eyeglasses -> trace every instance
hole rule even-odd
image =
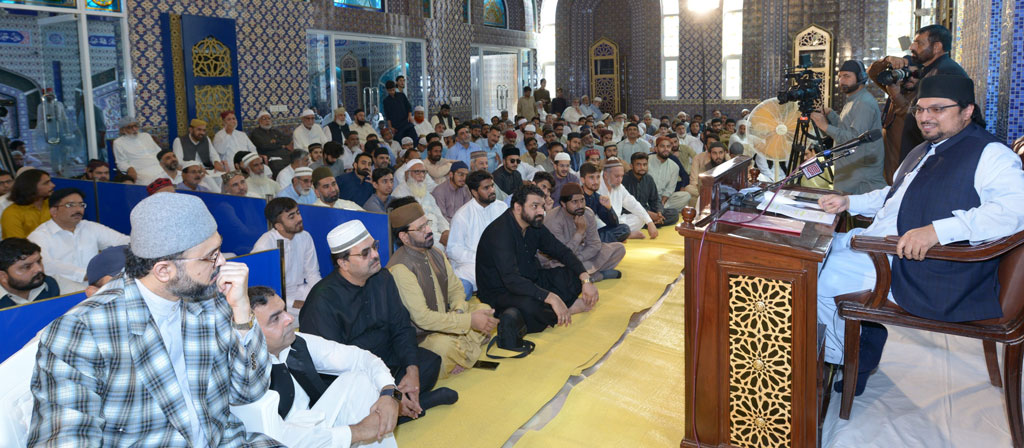
[[[940,106],[934,106],[926,107],[914,106],[910,108],[910,113],[916,116],[920,115],[926,111],[931,115],[936,115],[947,109],[954,107],[958,107],[958,104],[950,104],[952,105]]]
[[[364,258],[369,256],[371,252],[377,252],[379,245],[379,241],[375,240],[370,247],[364,249],[358,253],[349,253],[349,256],[355,256],[364,257]]]
[[[172,260],[179,261],[199,261],[208,262],[214,265],[221,257],[222,255],[220,247],[215,252],[208,256],[204,257],[178,258]]]
[[[427,229],[429,225],[429,222],[427,222],[417,228],[413,229],[411,228],[407,231],[411,232],[415,232],[420,233]]]
[[[85,209],[88,205],[84,202],[69,202],[64,204],[58,205],[58,207],[62,207],[70,209],[73,208],[79,207]]]
[[[426,172],[426,170],[409,170],[410,173],[415,174],[425,174]]]
[[[512,164],[518,164],[522,161],[519,159],[509,159],[508,162]]]

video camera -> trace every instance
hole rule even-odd
[[[805,54],[800,57],[800,65],[784,73],[783,83],[788,85],[788,89],[778,93],[777,98],[780,104],[797,101],[799,109],[803,114],[808,115],[817,109],[816,102],[822,98],[822,79],[820,74],[810,69],[811,65],[810,54]]]

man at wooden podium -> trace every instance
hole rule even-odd
[[[925,254],[932,246],[968,241],[975,244],[1011,235],[1024,229],[1024,174],[1019,157],[985,129],[981,111],[975,103],[974,84],[970,78],[956,75],[936,75],[920,81],[918,102],[910,109],[926,140],[911,152],[898,169],[892,186],[859,195],[826,195],[818,202],[826,212],[837,213],[845,211],[875,218],[870,227],[836,235],[829,255],[819,269],[817,320],[826,326],[825,361],[835,364],[843,364],[844,322],[837,314],[834,298],[842,294],[871,289],[875,280],[875,270],[868,255],[849,249],[852,235],[884,237],[899,235],[896,258],[892,258],[892,285],[888,298],[910,313],[930,319],[951,322],[969,321],[1001,317],[997,275],[998,261],[970,263],[923,259]],[[863,393],[869,373],[878,365],[887,334],[881,325],[863,322],[856,395]]]

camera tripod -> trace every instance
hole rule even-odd
[[[810,118],[810,112],[802,110],[792,144],[791,154],[785,171],[789,174],[799,169],[800,164],[805,160],[803,154],[808,144],[808,140],[813,140],[811,144],[820,148],[824,139],[823,133]],[[829,177],[834,178],[833,168],[831,166],[827,168]],[[793,182],[799,182],[795,177]],[[819,149],[814,152],[819,153]]]

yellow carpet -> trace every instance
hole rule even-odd
[[[684,325],[683,305],[684,289],[681,282],[674,286],[661,306],[632,331],[605,362],[592,374],[572,389],[558,415],[541,430],[527,433],[516,443],[515,447],[563,447],[586,446],[617,447],[677,447],[684,434]]]
[[[566,328],[555,328],[526,337],[537,344],[536,351],[526,358],[500,360],[501,365],[494,371],[473,369],[437,383],[439,387],[449,387],[460,393],[459,403],[432,409],[423,418],[400,426],[395,432],[399,446],[422,447],[499,447],[561,389],[569,377],[594,364],[621,337],[632,314],[650,307],[662,294],[666,286],[676,279],[684,265],[682,239],[672,228],[664,228],[657,240],[630,240],[627,244],[627,255],[619,267],[623,274],[623,279],[599,282],[600,301],[594,311],[573,316],[573,324]]]

